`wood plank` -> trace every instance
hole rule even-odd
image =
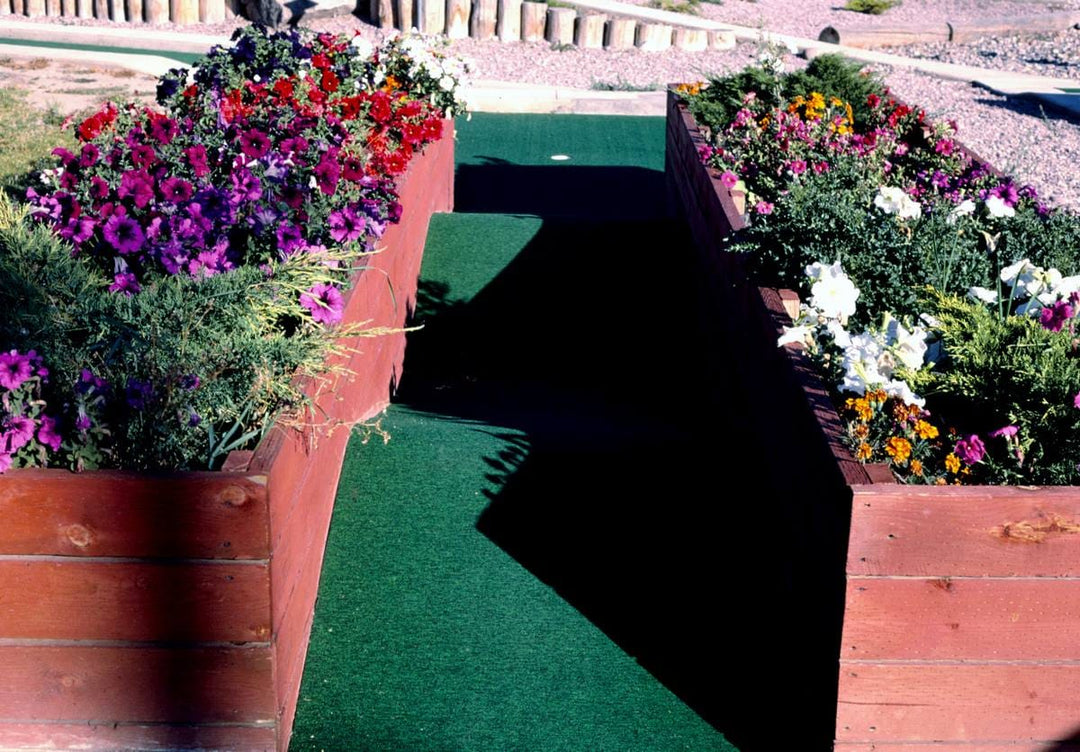
[[[470,0],[446,0],[446,36],[451,39],[464,38],[468,37],[468,26],[470,11]]]
[[[521,0],[498,0],[497,36],[502,42],[521,41]]]
[[[637,22],[633,19],[620,17],[608,19],[604,45],[606,49],[629,49],[633,47]]]
[[[273,725],[257,726],[224,725],[220,726],[179,725],[156,724],[152,725],[119,725],[96,723],[69,724],[53,723],[16,723],[0,721],[0,750],[108,750],[112,752],[174,752],[179,749],[215,750],[215,752],[270,752],[275,749],[276,729]]]
[[[198,0],[169,0],[169,19],[173,24],[182,25],[189,25],[198,22]]]
[[[0,639],[115,640],[170,642],[214,641],[229,642],[269,641],[270,634],[269,565],[196,563],[103,562],[64,558],[0,560]]]
[[[169,7],[168,0],[144,0],[144,9],[146,21],[152,24],[168,23],[169,19]],[[84,0],[85,3],[90,0]]]
[[[416,0],[416,17],[419,30],[426,34],[442,34],[445,29],[445,0]]]
[[[521,22],[522,40],[528,42],[539,42],[544,40],[547,3],[535,2],[526,0],[521,4],[522,18]]]
[[[663,51],[670,48],[672,40],[672,26],[663,24],[639,23],[635,35],[635,45],[643,51]]]
[[[547,17],[545,36],[548,41],[555,45],[565,46],[573,44],[574,25],[576,17],[576,12],[573,8],[549,7]]]
[[[707,50],[709,46],[708,32],[704,30],[683,28],[677,28],[674,30],[673,41],[674,46],[685,51],[696,52]]]
[[[852,577],[848,580],[841,660],[1080,660],[1080,579],[945,578],[909,579]]]
[[[406,32],[412,30],[416,25],[414,18],[414,0],[394,0],[393,7],[396,28]]]
[[[1037,15],[1015,16],[1004,18],[949,23],[951,33],[950,40],[955,43],[969,43],[983,37],[1019,36],[1058,32],[1073,28],[1080,24],[1080,13],[1073,11],[1045,12]]]
[[[862,25],[826,26],[819,34],[818,40],[823,42],[861,48],[868,48],[937,42],[948,42],[950,38],[950,25],[945,22],[926,22],[922,23],[879,25],[872,26]]]
[[[950,576],[1018,576],[1043,577],[1080,576],[1080,489],[1072,487],[1045,487],[1041,488],[990,486],[954,487],[886,486],[855,486],[847,569],[854,575]]]
[[[7,721],[44,719],[75,722],[204,723],[270,723],[275,720],[270,649],[229,647],[178,648],[12,645],[0,645],[0,675],[6,679],[0,685],[0,717]]]
[[[587,14],[578,18],[575,36],[575,44],[581,49],[601,49],[603,45],[603,39],[607,17],[597,14]]]
[[[63,555],[251,559],[267,558],[269,547],[267,532],[268,507],[263,477],[214,473],[186,473],[168,477],[109,471],[95,471],[77,474],[56,470],[16,470],[0,477],[0,554],[59,554]]]
[[[1076,694],[1080,681],[1080,665],[1027,664],[879,664],[845,664],[840,673],[837,740],[853,742],[903,741],[907,742],[1009,740],[1018,742],[1072,740],[1080,719],[1080,700]]]
[[[220,23],[224,21],[226,17],[226,0],[199,0],[199,18],[201,23]],[[238,457],[243,455],[238,451],[229,454],[239,456],[232,459],[234,463],[238,462]],[[236,469],[245,469],[239,467]]]
[[[470,37],[476,39],[487,40],[495,37],[498,11],[498,0],[473,0],[469,33]]]

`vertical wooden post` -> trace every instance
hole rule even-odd
[[[93,18],[93,11],[92,0],[75,0],[75,13],[78,18]]]
[[[420,31],[426,34],[442,34],[445,30],[445,0],[416,0],[416,15],[417,25]]]
[[[385,29],[394,27],[393,0],[378,0],[377,10],[378,16],[377,18],[378,26]]]
[[[470,22],[470,37],[483,40],[492,39],[495,35],[498,4],[498,0],[473,0]]]
[[[713,31],[709,33],[711,49],[724,50],[734,49],[736,45],[736,40],[733,32],[729,31]]]
[[[576,17],[576,11],[572,8],[556,7],[558,8],[549,8],[547,18],[546,39],[554,45],[573,45],[574,22]]]
[[[0,16],[12,15],[12,7],[11,0],[0,0]]]
[[[60,14],[59,0],[46,0],[45,5],[45,16],[59,16]]]
[[[169,22],[169,15],[168,0],[144,0],[144,13],[147,22],[153,24],[160,24]],[[83,0],[83,2],[89,2],[89,0]]]
[[[498,37],[502,42],[521,41],[521,6],[522,0],[498,0],[498,10],[497,31]]]
[[[59,4],[59,14],[64,17],[69,17],[74,16],[74,0],[58,0]],[[7,6],[7,0],[0,0],[0,13],[3,13],[3,8]]]
[[[527,42],[536,42],[543,41],[547,8],[547,3],[524,0],[522,4],[522,39]]]
[[[179,25],[189,25],[198,21],[198,0],[169,0],[169,12],[172,23]]]
[[[673,42],[676,47],[683,50],[696,52],[708,49],[709,43],[708,34],[706,30],[686,28],[677,28],[674,32],[674,37]]]
[[[201,22],[206,23],[219,23],[225,21],[225,12],[226,0],[200,0],[199,5],[199,17]]]
[[[603,41],[606,17],[598,14],[586,14],[578,18],[575,36],[575,44],[581,49],[599,49],[603,47]]]
[[[413,0],[394,0],[394,12],[395,26],[403,32],[408,32],[416,25],[414,20],[413,7]]]
[[[613,18],[608,21],[604,46],[608,49],[627,49],[634,46],[634,38],[636,26],[636,20],[628,18]]]
[[[143,0],[124,0],[125,7],[128,21],[134,23],[141,23],[144,19],[144,4]]]
[[[25,0],[24,7],[24,14],[28,17],[37,17],[45,14],[45,4],[44,0]]]
[[[636,45],[644,51],[661,51],[670,48],[672,37],[672,27],[664,24],[640,23],[637,29],[635,40]]]
[[[468,37],[468,26],[470,10],[470,0],[446,0],[446,29],[445,33],[448,38],[456,39]]]

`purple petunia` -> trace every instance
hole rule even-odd
[[[134,253],[138,251],[144,246],[145,236],[141,227],[138,222],[124,214],[114,213],[105,224],[103,230],[103,236],[117,252],[123,255]]]
[[[971,465],[980,462],[986,454],[986,449],[984,443],[977,435],[973,434],[965,439],[959,440],[954,449],[954,454],[965,463]]]
[[[125,399],[128,406],[135,410],[142,410],[146,408],[152,400],[154,396],[153,385],[149,382],[129,377],[125,391]]]
[[[185,149],[185,154],[193,170],[195,177],[202,177],[209,173],[210,169],[207,163],[207,153],[205,147],[200,144]]]
[[[119,293],[129,296],[139,292],[141,288],[134,274],[130,272],[119,272],[115,274],[113,283],[108,288],[110,292]]]
[[[11,455],[6,453],[0,452],[0,475],[7,471],[11,467],[12,461]]]
[[[276,231],[279,252],[282,257],[290,255],[305,244],[302,229],[293,223],[283,222],[278,227]]]
[[[357,214],[349,205],[343,209],[331,213],[328,219],[329,233],[332,239],[339,243],[353,242],[362,236],[365,226],[365,219]]]
[[[157,116],[152,118],[150,125],[150,134],[155,140],[164,145],[171,143],[174,138],[179,134],[179,127],[174,119],[164,116]]]
[[[336,157],[336,153],[330,152],[326,152],[314,170],[314,174],[319,190],[326,195],[333,195],[336,191],[338,181],[340,177],[341,169]]]
[[[62,436],[56,431],[57,423],[54,418],[47,416],[41,416],[37,437],[40,443],[49,447],[54,451],[59,451],[62,441]]]
[[[256,129],[251,129],[240,134],[239,139],[242,153],[253,159],[259,159],[263,157],[270,151],[271,143],[267,135]]]
[[[96,225],[95,220],[89,217],[81,216],[82,217],[70,219],[59,231],[59,235],[77,245],[80,245],[92,237]]]
[[[194,193],[193,187],[191,183],[178,177],[170,177],[160,181],[159,188],[161,193],[165,201],[177,204],[189,201],[193,197]]]
[[[121,182],[117,192],[118,197],[123,198],[131,197],[136,207],[141,208],[145,207],[154,197],[153,182],[148,173],[139,170],[125,172],[121,177]]]
[[[36,423],[33,419],[23,415],[9,415],[0,420],[0,452],[13,453],[19,450],[33,439]]]
[[[311,311],[312,319],[317,322],[326,325],[336,324],[342,320],[344,303],[342,293],[330,283],[319,283],[300,296],[300,304]]]
[[[0,386],[13,391],[18,388],[28,379],[34,375],[30,354],[24,355],[13,349],[8,352],[0,353]]]
[[[231,173],[230,178],[233,187],[233,191],[230,197],[230,203],[236,206],[246,201],[258,201],[262,195],[261,183],[258,177],[245,168]]]
[[[1044,307],[1040,310],[1040,322],[1043,327],[1052,332],[1058,332],[1062,330],[1066,324],[1074,316],[1074,310],[1072,305],[1068,301],[1060,300],[1048,306]]]
[[[80,153],[79,162],[79,166],[83,168],[88,168],[94,166],[100,157],[100,149],[94,144],[88,143],[83,145]]]

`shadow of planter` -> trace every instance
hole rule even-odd
[[[106,471],[16,470],[0,476],[0,592],[0,744],[1,748],[135,750],[178,749],[287,750],[311,625],[325,543],[344,452],[353,425],[382,412],[401,373],[406,337],[402,333],[347,341],[329,376],[300,382],[316,408],[302,431],[276,423],[254,452],[233,452],[222,471],[152,475]],[[373,256],[346,294],[344,321],[401,329],[413,304],[430,214],[453,208],[453,122],[444,122],[444,137],[414,159],[399,185],[405,217],[382,238],[383,251]]]
[[[751,419],[757,445],[783,463],[784,472],[764,482],[799,508],[789,517],[795,550],[811,556],[811,567],[795,566],[790,586],[794,603],[821,595],[836,608],[816,621],[816,649],[830,644],[831,682],[825,688],[835,701],[835,750],[870,750],[880,743],[958,745],[993,740],[1003,748],[1070,749],[1080,715],[1080,700],[1074,690],[1080,680],[1080,487],[936,487],[897,485],[887,468],[858,464],[843,445],[841,423],[814,368],[797,346],[775,347],[792,294],[753,286],[735,254],[724,253],[724,239],[744,224],[732,195],[697,158],[704,137],[674,92],[669,92],[666,172],[670,199],[684,214],[699,253],[703,297],[713,352],[732,354],[715,360],[712,367],[735,374],[744,402],[761,409]]]

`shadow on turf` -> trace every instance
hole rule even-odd
[[[469,300],[456,299],[450,285],[422,282],[415,319],[426,327],[410,335],[407,366],[398,401],[420,410],[525,431],[527,440],[508,432],[500,456],[487,458],[495,488],[477,528],[556,591],[743,751],[831,748],[843,593],[843,544],[847,532],[830,529],[808,544],[805,505],[814,503],[797,472],[779,474],[745,438],[747,418],[738,395],[706,373],[694,301],[692,260],[679,226],[666,221],[587,221],[547,217],[534,239],[482,290]],[[521,204],[516,211],[533,212],[537,206]]]

